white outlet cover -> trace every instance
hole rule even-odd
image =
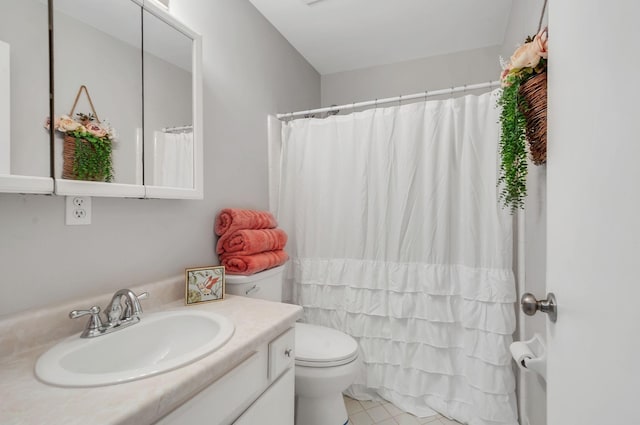
[[[66,196],[65,221],[65,225],[87,225],[91,224],[91,197],[83,196]]]

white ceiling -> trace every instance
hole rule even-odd
[[[502,44],[513,0],[321,0],[307,5],[308,0],[249,0],[312,65],[321,75],[467,50]]]

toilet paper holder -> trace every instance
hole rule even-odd
[[[513,358],[521,369],[531,371],[536,373],[546,380],[546,358],[547,354],[546,350],[546,346],[542,337],[538,334],[534,334],[534,337],[525,341],[518,341],[511,344],[510,349]]]

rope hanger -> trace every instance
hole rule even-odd
[[[539,33],[541,29],[542,24],[546,9],[548,1],[549,0],[544,0],[543,6],[540,17],[539,22],[537,33]]]
[[[81,85],[79,90],[74,101],[72,108],[69,114],[69,117],[72,117],[82,92],[84,91],[89,102],[93,115],[98,123],[102,122],[99,119],[91,98],[85,85]]]

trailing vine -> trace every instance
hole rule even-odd
[[[528,37],[524,45],[520,46],[511,57],[509,63],[503,64],[503,71],[501,77],[502,88],[497,104],[501,109],[500,116],[501,131],[500,142],[501,169],[497,185],[501,186],[500,193],[500,199],[506,208],[513,214],[519,209],[524,208],[524,203],[527,193],[526,185],[528,160],[527,155],[527,121],[526,116],[530,111],[530,104],[520,92],[521,86],[533,77],[545,72],[547,68],[547,28],[538,32],[535,37]],[[546,92],[544,98],[544,109],[546,113]]]
[[[108,138],[102,137],[97,137],[87,132],[79,131],[74,131],[69,134],[75,138],[75,154],[73,164],[73,171],[77,178],[81,180],[102,181],[111,182],[113,178],[112,153],[112,143]]]
[[[523,207],[526,196],[527,160],[525,118],[522,112],[527,107],[526,102],[519,94],[520,82],[514,82],[509,86],[503,87],[497,104],[502,108],[500,116],[501,128],[500,142],[501,172],[497,183],[502,185],[500,198],[504,205],[509,208],[512,214],[518,209]]]

